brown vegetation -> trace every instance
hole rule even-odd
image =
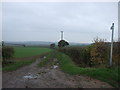
[[[94,40],[94,43],[88,46],[85,46],[81,47],[83,46],[73,47],[68,47],[59,49],[59,51],[63,52],[71,57],[74,62],[79,66],[86,67],[86,66],[89,67],[102,67],[100,66],[104,67],[109,66],[110,50],[110,43],[104,41],[106,40],[102,39],[97,38],[97,39]],[[113,59],[112,57],[113,62],[113,66],[120,65],[119,59],[120,57],[120,42],[114,42],[113,47],[114,45],[113,50]]]

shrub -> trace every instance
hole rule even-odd
[[[53,44],[50,44],[50,48],[54,49],[55,47],[55,43],[51,43]]]
[[[60,40],[58,43],[58,47],[61,48],[62,48],[69,45],[69,43],[68,42],[64,40]]]
[[[3,46],[2,49],[2,59],[3,57],[2,63],[5,64],[10,63],[7,61],[9,58],[9,62],[11,58],[13,58],[14,53],[14,49],[11,47]]]
[[[110,44],[109,42],[105,42],[105,39],[101,39],[97,38],[94,41],[94,43],[88,46],[82,47],[83,46],[75,47],[69,47],[59,48],[59,51],[64,53],[71,57],[74,62],[78,65],[84,67],[88,66],[93,67],[104,67],[109,66],[110,52]],[[113,53],[112,58],[113,66],[119,66],[120,64],[119,57],[120,59],[120,42],[114,42],[113,45]]]
[[[113,45],[113,65],[120,65],[120,60],[119,62],[120,56],[120,42],[114,42]]]
[[[94,40],[94,44],[90,47],[92,47],[90,51],[91,51],[90,56],[91,54],[91,61],[93,66],[97,66],[101,65],[105,66],[109,66],[110,52],[110,43],[109,42],[105,42],[105,40],[103,39],[98,39],[98,38]],[[113,49],[112,58],[113,66],[115,66],[118,65],[116,66],[120,65],[119,59],[120,57],[120,42],[114,42],[113,45]]]
[[[104,39],[98,39],[98,38],[93,41],[96,43],[93,44],[91,50],[90,54],[91,58],[91,64],[94,66],[99,66],[100,64],[104,64],[108,63],[109,53],[108,55],[109,51],[109,46],[105,41]]]
[[[66,47],[68,48],[63,48],[58,50],[70,56],[72,59],[77,65],[85,67],[85,66],[89,66],[90,60],[90,52],[88,48],[84,47]]]

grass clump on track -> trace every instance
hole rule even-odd
[[[55,57],[55,55],[54,51],[52,52],[47,54],[47,56],[44,56],[43,60],[41,60],[41,62],[37,65],[40,67],[51,67],[51,66],[56,64],[57,62],[58,61],[54,61]]]

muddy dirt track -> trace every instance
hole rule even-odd
[[[61,71],[59,67],[53,68],[48,68],[44,67],[40,68],[36,65],[43,59],[41,58],[40,58],[35,61],[35,62],[30,65],[23,67],[15,71],[9,72],[3,72],[2,75],[2,88],[111,88],[113,87],[108,84],[104,82],[84,76],[76,76],[78,75],[72,76]]]

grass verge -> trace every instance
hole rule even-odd
[[[10,71],[17,70],[17,69],[26,65],[28,65],[32,63],[34,63],[32,62],[36,60],[26,60],[24,61],[16,61],[13,63],[6,66],[2,68],[2,71]]]
[[[45,57],[47,58],[43,60],[41,64],[39,64],[39,66],[43,66],[47,63],[48,63],[49,58],[50,58],[52,57],[53,59],[53,54],[55,59],[56,57],[59,61],[59,65],[62,71],[65,71],[63,72],[68,73],[72,75],[86,75],[99,80],[106,82],[115,87],[119,87],[119,84],[118,84],[120,80],[120,75],[119,77],[120,71],[119,73],[118,68],[84,68],[76,66],[73,62],[70,57],[62,53],[55,51],[53,52],[52,52]]]
[[[24,66],[31,64],[38,58],[42,57],[47,54],[49,53],[44,53],[42,54],[41,54],[36,57],[31,58],[27,57],[29,58],[25,58],[22,60],[23,59],[19,60],[14,60],[12,61],[13,63],[8,64],[1,68],[0,70],[5,71],[11,71],[16,70]],[[26,60],[25,61],[25,59],[26,59]]]
[[[57,57],[60,61],[60,66],[63,71],[73,75],[78,74],[86,75],[97,79],[100,80],[104,81],[115,87],[119,87],[118,84],[118,83],[120,80],[120,76],[119,75],[120,73],[118,72],[118,68],[84,68],[76,66],[72,61],[69,56],[65,55],[66,54],[59,53],[59,55],[57,55]]]

